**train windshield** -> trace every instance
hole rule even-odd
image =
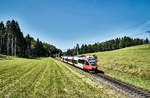
[[[88,60],[90,63],[90,65],[95,66],[96,66],[96,61],[93,57],[92,59],[88,59]]]
[[[96,66],[96,62],[91,62],[89,63],[93,66]]]

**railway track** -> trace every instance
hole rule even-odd
[[[147,90],[133,85],[119,80],[103,74],[102,72],[98,71],[97,73],[93,73],[87,72],[83,70],[71,65],[71,67],[72,67],[84,73],[89,75],[94,79],[102,83],[103,84],[107,85],[111,88],[117,91],[118,92],[119,92],[125,95],[130,98],[150,98],[150,91]],[[69,65],[71,64],[66,63]]]
[[[135,98],[150,98],[150,91],[144,89],[130,84],[116,79],[108,76],[101,73],[94,74],[88,73],[90,75],[95,79],[104,84],[105,84],[114,89],[117,91],[122,93],[128,97]]]

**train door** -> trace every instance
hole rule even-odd
[[[86,60],[84,63],[85,67],[85,69],[88,69],[89,71],[90,67],[89,64]]]
[[[79,58],[77,66],[83,69],[84,60],[80,60]]]

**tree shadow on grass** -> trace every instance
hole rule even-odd
[[[39,60],[43,59],[41,58],[43,57],[27,57],[29,58],[25,58],[28,59]]]
[[[12,57],[8,56],[6,56],[0,55],[0,60],[12,60]]]

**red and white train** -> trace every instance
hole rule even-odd
[[[96,59],[92,56],[63,56],[61,57],[61,61],[63,61],[64,62],[75,66],[88,71],[92,71],[96,72],[97,70],[97,64]]]

